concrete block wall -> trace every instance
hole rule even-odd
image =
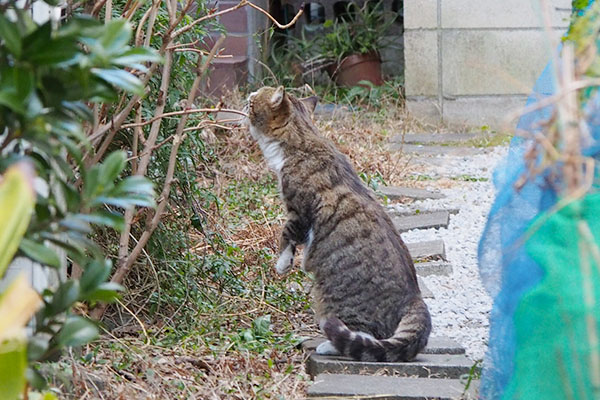
[[[404,0],[404,45],[407,106],[415,116],[433,122],[444,122],[451,125],[490,126],[502,129],[505,116],[510,112],[522,107],[536,80],[551,56],[551,52],[568,26],[571,9],[571,0],[549,0],[552,42],[544,30],[539,0]]]

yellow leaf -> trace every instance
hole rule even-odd
[[[0,298],[0,342],[9,339],[22,337],[24,327],[38,309],[41,304],[41,299],[38,293],[30,287],[26,279],[26,275],[22,273],[14,280],[2,294]]]
[[[35,201],[33,185],[33,169],[28,163],[20,162],[7,170],[3,177],[0,177],[0,277],[1,277],[11,261],[28,226],[31,216]]]

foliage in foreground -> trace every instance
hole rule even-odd
[[[24,274],[20,274],[0,295],[0,391],[6,399],[15,399],[19,397],[25,385],[25,373],[27,362],[24,326],[39,307],[40,301],[38,294],[28,285]],[[0,184],[0,225],[3,229],[0,233],[0,277],[2,277],[16,251],[28,225],[34,205],[33,177],[26,164],[21,164],[12,167],[8,170]]]
[[[36,204],[24,237],[19,244],[19,254],[46,268],[54,269],[58,284],[41,292],[43,304],[36,315],[27,349],[27,358],[30,363],[57,358],[63,348],[82,345],[98,336],[97,324],[72,312],[73,306],[81,302],[90,303],[113,301],[121,287],[107,281],[111,272],[111,263],[91,238],[92,226],[105,226],[115,229],[123,228],[122,209],[134,206],[153,207],[153,185],[143,177],[118,178],[126,166],[126,154],[120,151],[113,152],[101,162],[84,158],[84,152],[91,146],[84,133],[83,125],[93,123],[93,114],[86,103],[106,103],[116,99],[121,89],[140,94],[143,89],[141,81],[123,68],[144,69],[142,63],[159,60],[155,53],[141,48],[130,48],[131,27],[125,20],[116,20],[105,25],[88,18],[74,18],[58,29],[53,29],[51,21],[39,26],[32,21],[27,12],[13,9],[13,20],[0,14],[0,133],[0,171],[9,180],[11,166],[20,161],[30,164],[35,171]],[[31,363],[27,373],[29,383],[36,388],[45,387],[45,379]],[[66,259],[72,272],[68,280],[65,275]],[[5,235],[9,226],[0,224]]]

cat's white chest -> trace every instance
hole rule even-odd
[[[250,126],[250,133],[257,141],[268,165],[272,169],[279,175],[283,166],[285,162],[285,155],[280,143],[274,139],[270,139],[263,135],[259,130],[252,126]]]

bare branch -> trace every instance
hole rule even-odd
[[[129,255],[126,260],[120,259],[118,268],[112,279],[113,282],[120,283],[128,273],[131,267],[145,246],[150,237],[158,225],[168,202],[176,165],[178,150],[185,136],[184,129],[189,114],[182,114],[176,129],[173,140],[166,177],[160,197],[160,201],[149,224],[147,225],[138,242]],[[192,104],[198,91],[202,77],[216,53],[218,48],[225,38],[222,35],[212,48],[211,52],[204,63],[198,70],[196,77],[189,92],[187,104]],[[143,162],[150,159],[150,154],[146,154],[142,160],[138,174],[142,171]],[[145,163],[144,168],[144,173],[147,166]],[[149,148],[147,144],[146,148]]]
[[[212,108],[202,108],[200,109],[193,109],[177,111],[165,113],[154,117],[149,120],[137,123],[126,124],[121,126],[121,129],[123,129],[140,126],[144,126],[152,123],[159,119],[180,115],[187,115],[197,113],[210,113],[227,112],[240,115],[245,117],[249,116],[247,114],[241,111],[232,109]]]
[[[284,25],[280,24],[277,20],[272,17],[269,12],[268,12],[257,5],[250,2],[248,2],[247,5],[259,11],[269,18],[279,29],[287,29],[294,25],[303,13],[303,11],[304,5],[303,5],[294,17],[289,23]]]
[[[181,43],[172,45],[167,47],[166,49],[169,50],[175,49],[183,47],[189,47],[196,46],[200,41],[200,39],[198,39],[194,41],[189,43]],[[208,50],[204,52],[207,54],[209,54]]]
[[[238,4],[232,7],[215,13],[209,14],[195,20],[189,24],[177,30],[172,33],[171,37],[174,38],[186,32],[191,29],[196,25],[204,21],[215,18],[218,16],[232,12],[236,10],[245,6],[249,6],[257,10],[267,16],[278,28],[283,29],[287,29],[295,24],[300,17],[303,13],[303,8],[301,8],[291,21],[287,24],[283,25],[278,22],[266,11],[260,7],[246,0],[241,0]]]
[[[176,52],[194,52],[199,54],[206,55],[209,53],[204,50],[195,48],[178,48],[173,50]],[[234,56],[232,55],[217,55],[213,58],[218,58],[222,59],[231,58]]]

